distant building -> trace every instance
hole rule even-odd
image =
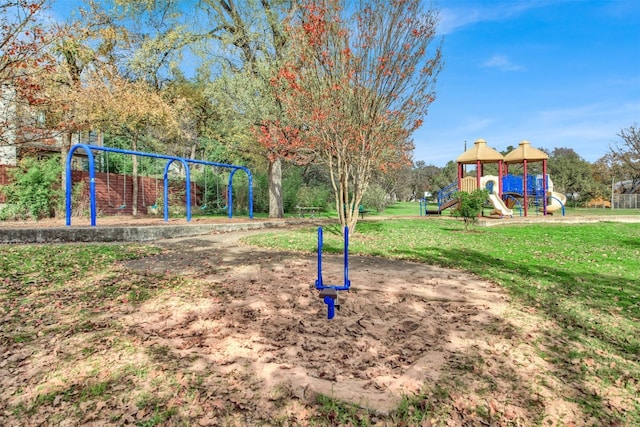
[[[20,100],[15,89],[7,85],[2,85],[0,92],[0,166],[16,166],[19,159],[26,155],[35,155],[39,157],[45,157],[56,153],[60,153],[63,145],[63,133],[47,127],[47,118],[45,112]],[[80,142],[95,145],[102,145],[102,140],[99,134],[92,132],[73,133],[71,141],[72,145]],[[78,156],[84,157],[84,152],[77,152]]]
[[[0,95],[0,165],[15,166],[20,158],[27,153],[37,153],[60,152],[62,141],[60,137],[47,129],[46,117],[43,111],[22,101],[14,87],[5,84],[1,86]]]

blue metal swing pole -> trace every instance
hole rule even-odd
[[[317,265],[318,270],[317,279],[315,284],[316,288],[320,290],[324,288],[323,284],[322,275],[322,259],[323,237],[323,231],[321,226],[318,229],[318,267]]]
[[[348,258],[349,236],[349,231],[348,227],[345,227],[344,232],[344,238],[345,242],[344,247],[344,285],[342,290],[348,290],[350,286],[350,282],[348,272],[349,259]]]
[[[323,237],[323,232],[321,226],[318,229],[318,277],[315,283],[316,289],[320,290],[320,297],[323,298],[323,302],[327,305],[327,318],[332,319],[335,315],[335,310],[338,291],[343,290],[349,290],[350,286],[350,282],[348,274],[348,258],[349,234],[348,227],[345,227],[344,232],[344,282],[343,286],[333,285],[324,285],[322,278],[322,259]]]

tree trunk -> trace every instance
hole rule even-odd
[[[370,178],[369,165],[364,165],[357,167],[349,165],[348,148],[346,145],[343,150],[336,153],[327,153],[328,164],[330,172],[330,176],[335,195],[336,205],[340,223],[342,227],[349,226],[350,233],[355,231],[359,216],[359,208],[363,194],[367,187]]]
[[[62,168],[61,178],[60,182],[61,186],[61,190],[65,195],[66,189],[66,159],[70,150],[71,145],[72,141],[72,135],[69,131],[63,134],[63,138],[60,150],[60,154],[61,156],[60,160]],[[56,217],[64,217],[66,214],[66,206],[63,202],[57,205],[61,211],[55,213]]]
[[[277,159],[273,161],[269,161],[268,170],[269,192],[269,218],[283,218],[284,216],[282,189],[282,170],[281,159]]]

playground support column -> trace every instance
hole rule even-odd
[[[481,187],[481,178],[483,174],[482,166],[483,168],[483,166],[480,160],[477,160],[476,163],[476,175],[477,187],[475,188],[480,189]]]
[[[524,210],[524,216],[527,217],[528,213],[528,207],[527,186],[527,161],[526,158],[523,162],[523,171],[524,175],[523,180],[523,190]]]
[[[164,207],[163,211],[164,217],[164,222],[169,222],[169,185],[168,174],[170,166],[176,160],[181,163],[185,171],[185,182],[186,218],[187,222],[191,222],[191,194],[190,173],[190,169],[186,161],[181,158],[172,158],[174,159],[169,159],[165,166],[163,175],[164,181]]]
[[[499,174],[498,181],[499,186],[498,184],[499,197],[502,198],[503,194],[503,184],[502,180],[503,174],[503,161],[499,159],[498,166],[498,176]]]
[[[349,252],[349,230],[346,226],[344,229],[344,286],[348,288],[350,285],[349,275],[348,272],[349,260],[348,256]]]
[[[253,220],[253,184],[252,175],[249,170],[245,167],[236,167],[230,172],[228,181],[227,190],[227,201],[228,217],[232,218],[233,195],[232,190],[232,186],[234,174],[239,170],[243,170],[247,174],[248,180],[248,198],[249,218]]]
[[[317,255],[318,259],[317,268],[317,279],[315,284],[317,289],[323,289],[324,287],[322,276],[322,258],[323,236],[323,232],[322,227],[318,227],[318,246]]]
[[[543,215],[546,216],[547,214],[547,187],[548,189],[547,180],[547,175],[546,160],[543,160],[543,211]]]

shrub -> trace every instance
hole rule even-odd
[[[487,190],[483,189],[477,189],[471,193],[459,191],[456,195],[459,201],[458,208],[454,210],[453,215],[458,217],[462,217],[465,225],[465,229],[468,231],[469,226],[477,223],[477,216],[482,212],[483,205],[489,194]]]
[[[32,157],[25,157],[19,162],[18,167],[11,172],[12,182],[1,189],[6,196],[8,205],[0,214],[1,219],[39,219],[53,217],[57,208],[62,207],[63,193],[59,186],[62,172],[62,167],[58,156],[53,156],[42,161]]]
[[[298,206],[307,206],[320,207],[324,212],[327,208],[327,204],[331,193],[329,189],[323,186],[319,187],[313,187],[305,185],[301,185],[297,193],[297,198]]]
[[[370,209],[375,209],[379,212],[383,212],[387,205],[387,196],[386,192],[379,184],[373,184],[368,187],[366,191],[363,195],[361,203],[365,208]]]

